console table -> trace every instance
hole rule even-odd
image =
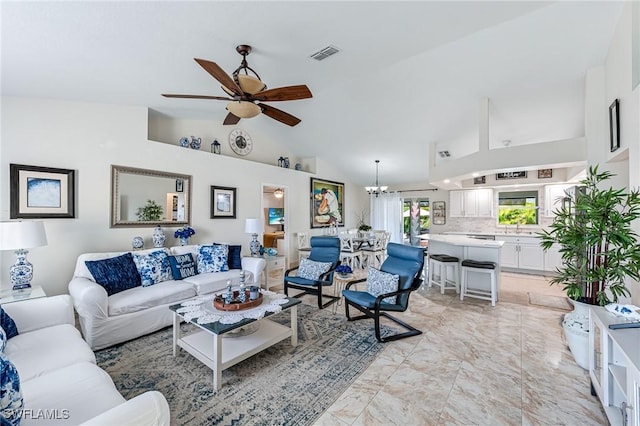
[[[278,274],[279,279],[278,283],[281,284],[283,283],[285,270],[286,267],[285,262],[285,256],[275,255],[277,256],[263,255],[266,262],[264,273],[265,285],[265,289],[269,291],[269,276],[271,272],[279,271],[282,275]]]
[[[640,328],[616,329],[609,329],[609,325],[614,323],[629,322],[627,320],[611,313],[601,306],[591,306],[590,311],[589,356],[589,372],[593,390],[600,400],[609,421],[611,425],[640,426]]]

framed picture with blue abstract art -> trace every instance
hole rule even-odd
[[[25,218],[75,218],[75,170],[43,167],[15,164],[10,164],[10,219]]]

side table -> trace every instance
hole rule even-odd
[[[264,274],[265,289],[269,291],[269,280],[271,272],[279,272],[278,277],[280,277],[279,283],[282,284],[284,279],[285,267],[285,256],[278,255],[272,256],[268,255],[264,255],[263,258],[265,259],[266,263]]]
[[[25,289],[18,290],[14,290],[10,289],[0,291],[0,304],[11,303],[23,300],[39,298],[47,296],[41,286],[33,286]]]

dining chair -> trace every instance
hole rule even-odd
[[[340,263],[340,241],[337,237],[321,236],[312,236],[310,240],[311,249],[308,258],[301,259],[299,266],[285,271],[284,282],[284,291],[287,296],[290,288],[301,290],[303,293],[294,296],[298,297],[304,294],[317,295],[317,300],[318,308],[323,309],[341,299],[340,296],[331,295],[323,293],[323,287],[333,286],[333,276],[335,269]],[[297,275],[290,275],[295,271]],[[326,303],[323,299],[329,299]]]
[[[297,235],[299,262],[303,258],[308,258],[311,248],[309,238],[309,234],[306,232],[298,232]]]
[[[420,330],[393,316],[388,312],[405,312],[408,308],[410,294],[419,288],[422,282],[421,276],[424,262],[423,248],[395,243],[388,243],[388,256],[381,266],[379,270],[370,267],[366,278],[349,282],[342,294],[345,300],[345,313],[348,321],[364,319],[373,319],[376,339],[380,342],[387,342],[421,334]],[[380,318],[385,317],[405,329],[407,331],[381,337]],[[366,281],[367,287],[365,291],[351,290],[352,286]],[[362,315],[351,317],[349,307],[357,309]]]
[[[374,238],[371,243],[371,245],[363,245],[361,249],[362,252],[363,262],[368,266],[379,268],[385,259],[386,257],[387,235],[387,231],[374,231]]]
[[[354,270],[358,268],[363,268],[363,262],[362,251],[356,247],[355,239],[357,235],[346,232],[339,233],[340,247],[340,259],[342,263],[350,266]]]

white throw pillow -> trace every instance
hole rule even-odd
[[[368,269],[366,291],[376,297],[380,295],[396,291],[398,290],[399,280],[399,275],[391,274],[380,271],[370,266]],[[396,304],[397,295],[383,299],[384,303]]]
[[[297,276],[303,278],[311,280],[318,280],[321,275],[327,272],[331,268],[332,264],[331,262],[317,262],[306,258],[302,258],[299,265]]]

